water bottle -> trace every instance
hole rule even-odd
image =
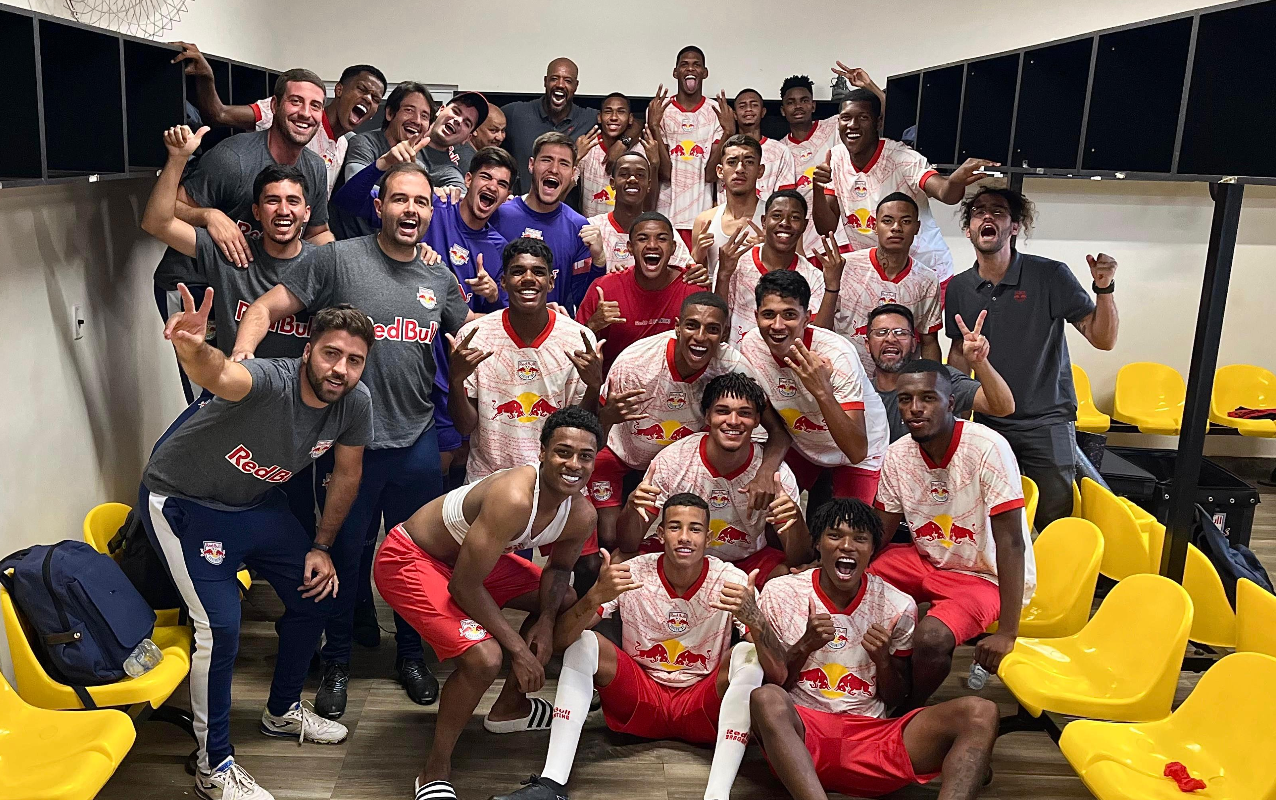
[[[125,661],[123,667],[129,677],[136,678],[146,673],[159,664],[163,657],[163,653],[154,642],[147,638],[141,641]]]
[[[988,671],[976,662],[972,662],[971,667],[967,681],[968,688],[974,691],[979,691],[983,689],[987,682],[989,677]]]

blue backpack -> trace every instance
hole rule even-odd
[[[50,675],[73,688],[87,709],[96,707],[84,687],[115,682],[126,676],[123,665],[136,646],[151,634],[157,617],[114,560],[82,542],[68,540],[51,545],[38,545],[16,552],[0,561],[0,579],[25,619],[33,649]]]

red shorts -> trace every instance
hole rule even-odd
[[[738,561],[729,562],[747,574],[754,569],[758,569],[759,573],[755,583],[756,588],[761,589],[772,571],[777,567],[785,563],[785,557],[784,552],[774,547],[766,546],[757,552]],[[662,553],[664,548],[658,536],[653,536],[644,539],[640,546],[639,554]]]
[[[689,252],[693,250],[692,229],[677,229],[677,233],[682,239]]]
[[[871,505],[875,498],[880,475],[879,471],[850,466],[827,467],[810,462],[795,449],[790,448],[784,460],[792,470],[801,489],[808,491],[825,472],[831,473],[833,497],[841,498],[855,498]]]
[[[453,569],[419,548],[400,525],[393,528],[386,537],[374,560],[373,575],[378,591],[395,612],[404,618],[434,650],[439,659],[455,658],[477,643],[491,638],[490,634],[467,614],[453,599],[448,589]],[[511,554],[501,556],[483,583],[497,605],[503,607],[519,596],[539,590],[541,569],[524,558]]]
[[[938,619],[948,627],[959,645],[984,632],[1000,615],[1000,593],[999,586],[981,577],[936,567],[924,558],[914,544],[889,544],[869,563],[868,570],[920,602],[932,603],[927,615]]]
[[[692,685],[681,688],[672,688],[657,682],[628,655],[613,644],[616,650],[617,676],[606,686],[598,689],[607,727],[614,731],[650,739],[676,739],[695,744],[706,744],[715,742],[721,698],[717,695],[715,676],[708,676]]]
[[[595,508],[620,507],[623,503],[623,483],[626,476],[634,470],[626,464],[608,447],[604,447],[596,456],[594,470],[588,485],[588,495]]]
[[[796,710],[805,728],[805,742],[821,784],[826,789],[847,795],[877,797],[916,783],[927,783],[940,773],[916,775],[904,744],[903,732],[909,721],[923,709],[915,709],[898,718],[884,719],[816,710],[796,705]]]

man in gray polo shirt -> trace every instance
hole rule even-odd
[[[1015,412],[1003,418],[976,415],[976,420],[1003,434],[1015,452],[1022,473],[1035,481],[1040,493],[1037,522],[1039,528],[1070,513],[1076,464],[1074,456],[1076,403],[1064,325],[1069,322],[1097,349],[1112,350],[1118,337],[1118,315],[1114,298],[1116,261],[1108,255],[1087,256],[1096,297],[1093,301],[1065,263],[1016,251],[1011,239],[1032,226],[1033,205],[1018,192],[1005,188],[983,187],[961,203],[962,225],[976,252],[976,265],[951,279],[946,296],[946,334],[952,340],[947,363],[964,373],[971,369],[962,347],[963,337],[955,316],[971,321],[987,311],[983,332],[991,345],[990,360],[1005,378],[1015,400]]]
[[[514,195],[528,191],[531,184],[529,164],[533,154],[533,144],[539,136],[550,131],[559,131],[573,140],[589,130],[597,121],[597,110],[574,105],[574,99],[578,86],[578,67],[569,58],[562,57],[552,60],[547,67],[544,82],[545,93],[540,97],[529,100],[512,102],[502,107],[507,119],[505,148],[514,158],[519,170],[519,186],[515,188]]]

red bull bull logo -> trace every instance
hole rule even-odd
[[[591,483],[589,487],[591,496],[595,502],[605,502],[613,497],[613,489],[610,481],[604,480]]]
[[[826,647],[832,650],[841,650],[847,645],[848,641],[846,634],[846,628],[843,626],[834,625],[834,638],[826,644]]]
[[[818,415],[814,417],[802,413],[799,409],[791,408],[779,409],[779,413],[786,422],[790,430],[796,433],[815,433],[829,430]]]
[[[868,697],[874,696],[873,682],[867,681],[840,664],[830,663],[811,669],[799,672],[798,683],[818,692],[823,696],[830,699],[845,698],[856,694]]]
[[[791,398],[795,396],[797,392],[797,383],[795,379],[789,376],[785,376],[780,378],[777,384],[777,390],[780,395],[785,398]]]
[[[879,294],[878,303],[879,305],[891,303],[895,303],[899,300],[896,292],[890,289],[883,289]]]
[[[689,615],[686,609],[674,607],[668,611],[666,618],[666,627],[671,633],[678,634],[685,633],[689,628]]]
[[[697,432],[676,420],[668,420],[642,427],[635,421],[632,434],[636,438],[643,439],[657,443],[663,447]]]
[[[931,501],[937,503],[947,503],[950,498],[950,494],[945,482],[940,481],[931,481],[928,493]]]
[[[667,396],[666,405],[669,410],[679,410],[687,406],[686,392],[682,391],[676,391],[671,393]]]
[[[694,121],[683,120],[680,125],[682,132],[687,132],[694,131],[696,126]]]
[[[611,206],[615,204],[615,189],[609,185],[590,195],[593,201]]]
[[[524,423],[535,422],[551,415],[558,409],[553,403],[537,394],[528,392],[519,395],[514,399],[500,403],[494,403],[492,419],[509,419]]]
[[[671,156],[676,156],[685,161],[697,158],[704,158],[706,154],[704,147],[693,140],[683,140],[673,145],[670,150]]]
[[[320,440],[310,449],[310,457],[314,459],[319,457],[329,450],[333,444],[333,440]]]
[[[222,564],[225,558],[226,553],[222,542],[218,541],[204,541],[202,544],[201,555],[207,562],[215,566]]]
[[[858,201],[862,201],[866,199],[868,195],[868,190],[866,184],[862,181],[856,181],[851,190],[852,197]]]
[[[540,377],[541,372],[536,361],[528,359],[524,360],[519,360],[516,364],[516,373],[521,380],[528,382],[532,381]]]
[[[647,648],[636,650],[635,657],[649,662],[653,665],[666,671],[673,672],[693,667],[708,668],[708,656],[688,650],[676,638],[664,641],[656,643]]]
[[[708,502],[712,508],[719,509],[726,507],[729,502],[729,497],[728,492],[724,489],[715,489],[709,494]]]
[[[468,250],[459,244],[453,244],[449,249],[449,260],[455,266],[461,266],[468,263],[470,254]]]
[[[875,215],[866,208],[860,208],[847,213],[846,220],[847,226],[854,229],[861,234],[870,234],[874,232],[876,221]]]
[[[720,519],[715,519],[710,521],[710,537],[707,544],[711,547],[721,547],[725,545],[747,546],[752,538],[748,533]]]
[[[627,242],[622,241],[615,244],[612,250],[612,262],[619,264],[626,262],[631,259],[631,252]]]
[[[417,298],[423,307],[430,309],[437,307],[437,298],[432,288],[423,286],[418,288]]]
[[[973,530],[954,524],[953,518],[946,514],[941,514],[919,527],[913,532],[914,538],[918,543],[935,542],[946,548],[950,548],[962,542],[977,544],[976,534]]]
[[[483,627],[473,619],[463,619],[459,626],[459,635],[464,639],[471,641],[477,641],[487,637],[487,632]]]

